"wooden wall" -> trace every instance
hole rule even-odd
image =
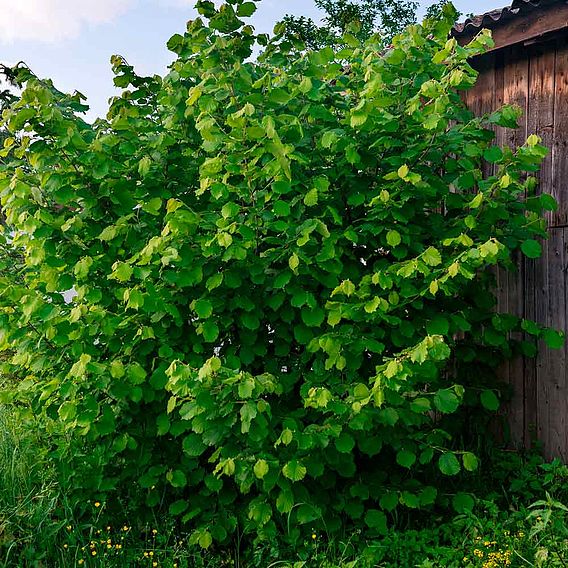
[[[544,256],[536,261],[519,258],[519,274],[499,272],[497,276],[499,309],[535,320],[544,325],[568,331],[568,114],[568,32],[564,37],[530,45],[510,46],[488,54],[474,63],[480,72],[477,85],[465,95],[466,102],[473,112],[479,115],[497,108],[504,103],[515,103],[523,109],[524,113],[520,128],[516,130],[496,129],[497,142],[514,146],[524,142],[531,133],[539,134],[550,151],[539,174],[540,184],[539,191],[552,194],[560,204],[558,210],[548,215],[550,239],[543,243]],[[530,448],[534,439],[540,439],[547,457],[560,457],[568,462],[568,385],[567,348],[551,351],[542,344],[537,360],[514,360],[505,365],[502,371],[503,377],[512,385],[515,395],[507,410],[507,418],[513,443]]]

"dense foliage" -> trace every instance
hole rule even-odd
[[[239,19],[253,14],[255,3],[233,0],[217,9],[212,2],[198,2],[201,16],[167,44],[177,56],[166,77],[140,77],[118,56],[111,60],[122,95],[112,101],[107,118],[90,125],[79,117],[84,108],[80,95],[67,96],[21,67],[22,96],[4,116],[12,136],[5,143],[0,192],[6,222],[0,243],[0,348],[12,354],[4,369],[12,378],[2,400],[29,404],[53,435],[79,508],[90,497],[112,506],[121,497],[142,516],[146,507],[165,507],[192,531],[192,541],[205,548],[244,532],[265,540],[279,533],[294,542],[304,524],[333,534],[350,525],[380,535],[399,511],[453,504],[457,511],[471,510],[473,499],[460,490],[458,473],[476,470],[483,420],[500,405],[495,366],[514,353],[535,353],[533,341],[513,339],[510,332],[523,331],[558,345],[559,334],[494,310],[492,265],[512,266],[512,254],[518,249],[531,258],[541,253],[536,238],[546,236],[541,212],[556,205],[550,195],[535,196],[532,176],[545,152],[534,135],[517,152],[494,146],[488,124],[514,126],[517,112],[509,107],[479,120],[464,108],[458,92],[474,84],[475,73],[466,60],[492,43],[484,32],[465,48],[447,37],[454,15],[409,28],[385,53],[378,38],[364,43],[346,33],[341,52],[328,48],[299,54],[281,37],[257,36]],[[256,41],[265,49],[257,62],[249,59]]]

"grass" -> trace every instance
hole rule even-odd
[[[60,500],[60,496],[54,473],[54,468],[48,459],[45,446],[39,438],[35,423],[31,420],[5,406],[0,406],[0,548],[3,553],[0,558],[4,566],[16,566],[25,551],[35,556],[41,556],[41,549],[58,531],[57,524],[54,524],[54,516]]]
[[[403,530],[392,530],[382,539],[372,542],[364,540],[358,534],[346,535],[344,540],[329,542],[325,536],[307,531],[303,543],[296,549],[279,548],[276,543],[267,543],[252,550],[238,550],[234,547],[201,552],[188,545],[187,537],[165,519],[157,519],[150,525],[141,525],[127,515],[111,524],[105,517],[105,503],[91,503],[91,516],[77,519],[57,479],[55,468],[49,456],[48,442],[42,437],[34,419],[0,404],[0,568],[121,568],[133,566],[172,568],[364,568],[368,567],[433,568],[505,568],[509,567],[568,568],[568,509],[564,504],[568,496],[568,469],[557,462],[546,464],[538,459],[523,461],[517,455],[503,454],[495,475],[494,491],[487,490],[471,513],[459,515],[450,520],[431,515],[420,528],[410,526]],[[500,475],[503,486],[498,490]]]

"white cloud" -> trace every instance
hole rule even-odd
[[[189,7],[193,8],[195,4],[195,0],[154,0],[159,5],[167,6],[177,8],[185,8]]]
[[[125,12],[134,4],[136,0],[0,0],[0,37],[3,42],[11,42],[15,40],[32,40],[46,42],[54,42],[77,37],[85,25],[102,24],[110,22]]]

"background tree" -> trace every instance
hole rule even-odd
[[[315,5],[325,13],[321,26],[316,24],[311,18],[302,16],[288,15],[282,20],[286,28],[286,32],[290,39],[299,39],[305,43],[306,47],[313,49],[319,48],[329,44],[337,43],[348,28],[353,27],[357,28],[356,35],[361,39],[367,39],[373,32],[378,32],[388,41],[396,34],[401,32],[409,25],[416,21],[416,13],[418,2],[411,0],[315,0]]]
[[[14,91],[19,87],[16,77],[16,73],[14,69],[4,64],[0,64],[0,113],[9,108],[11,104],[17,100],[17,97]],[[0,130],[0,147],[4,141],[8,136],[6,129],[3,126]]]

